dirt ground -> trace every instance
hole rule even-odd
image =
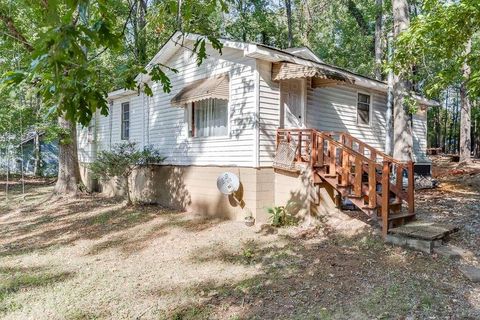
[[[5,319],[480,319],[480,285],[471,283],[458,270],[459,262],[386,245],[369,226],[346,216],[316,228],[292,227],[279,229],[248,227],[239,222],[219,220],[193,213],[183,213],[152,206],[125,207],[122,200],[86,195],[76,199],[50,198],[52,186],[37,181],[26,185],[26,193],[22,194],[20,184],[10,186],[8,203],[5,199],[4,184],[0,196],[0,316]],[[452,174],[446,161],[440,172],[441,188],[417,192],[417,210],[422,218],[461,224],[462,230],[450,239],[455,244],[471,251],[475,254],[467,263],[476,264],[479,256],[480,210],[479,176],[470,171]]]

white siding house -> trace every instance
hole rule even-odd
[[[191,48],[198,35],[187,35],[181,41],[177,32],[162,48],[149,65],[161,63],[179,72],[166,71],[172,83],[172,92],[164,93],[161,85],[141,76],[137,78],[140,83],[146,82],[153,88],[153,96],[149,97],[142,93],[120,90],[109,93],[110,109],[107,117],[96,114],[91,126],[80,130],[78,137],[80,162],[85,164],[94,160],[97,152],[110,149],[114,145],[128,140],[136,142],[139,147],[152,145],[159,149],[166,158],[165,165],[171,171],[168,177],[158,174],[171,184],[162,186],[172,189],[171,172],[176,172],[181,178],[174,186],[182,185],[183,195],[188,194],[188,201],[182,201],[181,207],[207,211],[229,211],[228,216],[237,216],[246,208],[235,206],[216,190],[216,176],[223,171],[231,171],[241,176],[246,207],[260,218],[259,211],[266,205],[275,203],[275,178],[272,167],[275,151],[276,130],[280,127],[300,126],[325,131],[344,131],[380,150],[384,150],[385,138],[385,122],[387,85],[383,82],[369,79],[323,63],[308,50],[302,49],[284,51],[260,45],[223,40],[222,54],[207,45],[208,58],[198,67]],[[310,68],[321,68],[330,72],[346,75],[352,82],[313,88],[310,78],[274,81],[272,77],[272,64],[286,62]],[[229,79],[225,113],[220,100],[206,97],[179,106],[171,102],[187,88],[202,80],[206,83],[220,76]],[[429,164],[426,154],[426,112],[420,111],[413,119],[415,162]],[[357,110],[359,93],[369,96],[369,124],[359,124]],[[217,121],[218,132],[204,134],[201,130],[213,132],[208,123]],[[429,106],[435,103],[418,97],[420,105]]]

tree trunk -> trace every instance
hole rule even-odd
[[[410,88],[404,74],[395,74],[393,78],[394,114],[394,149],[393,154],[394,158],[403,161],[408,161],[413,160],[412,154],[413,148],[412,129],[410,124],[408,112],[405,108],[405,99]],[[394,36],[396,40],[400,34],[409,27],[408,4],[406,0],[392,0],[393,14]]]
[[[393,103],[394,99],[393,94],[393,80],[394,76],[391,68],[388,73],[388,84],[387,99],[386,122],[386,127],[385,148],[385,152],[389,155],[393,155]],[[391,63],[393,56],[393,44],[392,33],[388,33],[387,40],[388,52],[387,54],[388,62]]]
[[[448,129],[447,131],[448,125],[448,113],[449,93],[449,88],[447,87],[445,103],[444,121],[444,125],[443,130],[444,130],[442,147],[443,147],[443,151],[446,155],[448,152],[447,143],[447,139]]]
[[[137,21],[138,26],[137,27],[137,36],[138,38],[136,42],[137,47],[138,61],[141,65],[145,65],[148,62],[147,57],[146,49],[147,45],[146,32],[146,22],[145,18],[147,11],[147,5],[146,0],[136,0],[140,3],[137,3],[138,20]]]
[[[460,146],[459,154],[460,158],[460,163],[471,163],[471,104],[468,92],[467,84],[470,78],[471,69],[466,60],[462,65],[463,80],[460,89],[461,103]],[[471,40],[469,40],[466,45],[465,52],[466,58],[471,52]]]
[[[375,35],[375,72],[375,78],[378,80],[382,80],[382,69],[381,71],[382,59],[382,18],[383,14],[382,5],[383,0],[376,0],[376,12]]]
[[[58,173],[58,179],[54,189],[54,192],[58,194],[64,194],[75,195],[78,193],[81,182],[79,166],[78,160],[77,145],[76,126],[62,117],[60,117],[58,121],[60,126],[65,132],[61,134],[59,144],[59,151],[58,160],[59,164]]]
[[[371,32],[369,28],[368,23],[361,11],[358,8],[353,0],[348,0],[347,3],[347,9],[350,15],[355,19],[360,30],[364,35],[368,35],[372,33]]]
[[[130,194],[129,180],[130,174],[126,174],[124,175],[125,183],[125,190],[127,201],[127,206],[133,205],[132,204],[132,202]]]
[[[293,40],[292,21],[292,17],[291,0],[285,0],[286,12],[287,17],[288,35],[288,47],[292,47],[293,45]]]
[[[33,172],[34,176],[40,176],[42,175],[40,167],[41,163],[41,152],[40,137],[39,133],[35,129],[34,142],[34,165]]]
[[[457,154],[458,154],[459,139],[458,138],[457,131],[457,127],[459,120],[460,103],[459,90],[458,91],[456,87],[456,97],[453,118],[452,140],[452,153]]]

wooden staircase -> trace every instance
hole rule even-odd
[[[278,129],[276,139],[278,153],[278,147],[282,142],[286,142],[293,146],[295,151],[294,160],[295,165],[302,164],[310,166],[312,170],[312,177],[314,184],[327,183],[337,190],[342,198],[350,200],[355,206],[372,218],[379,221],[382,229],[382,235],[386,236],[390,228],[398,226],[415,219],[414,196],[414,165],[413,161],[405,162],[399,161],[344,132],[323,132],[312,129]]]

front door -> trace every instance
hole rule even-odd
[[[304,79],[293,79],[289,80],[282,80],[280,84],[281,100],[281,110],[280,117],[281,115],[280,123],[282,128],[299,128],[304,127],[304,120],[305,100],[304,90],[305,86]]]

